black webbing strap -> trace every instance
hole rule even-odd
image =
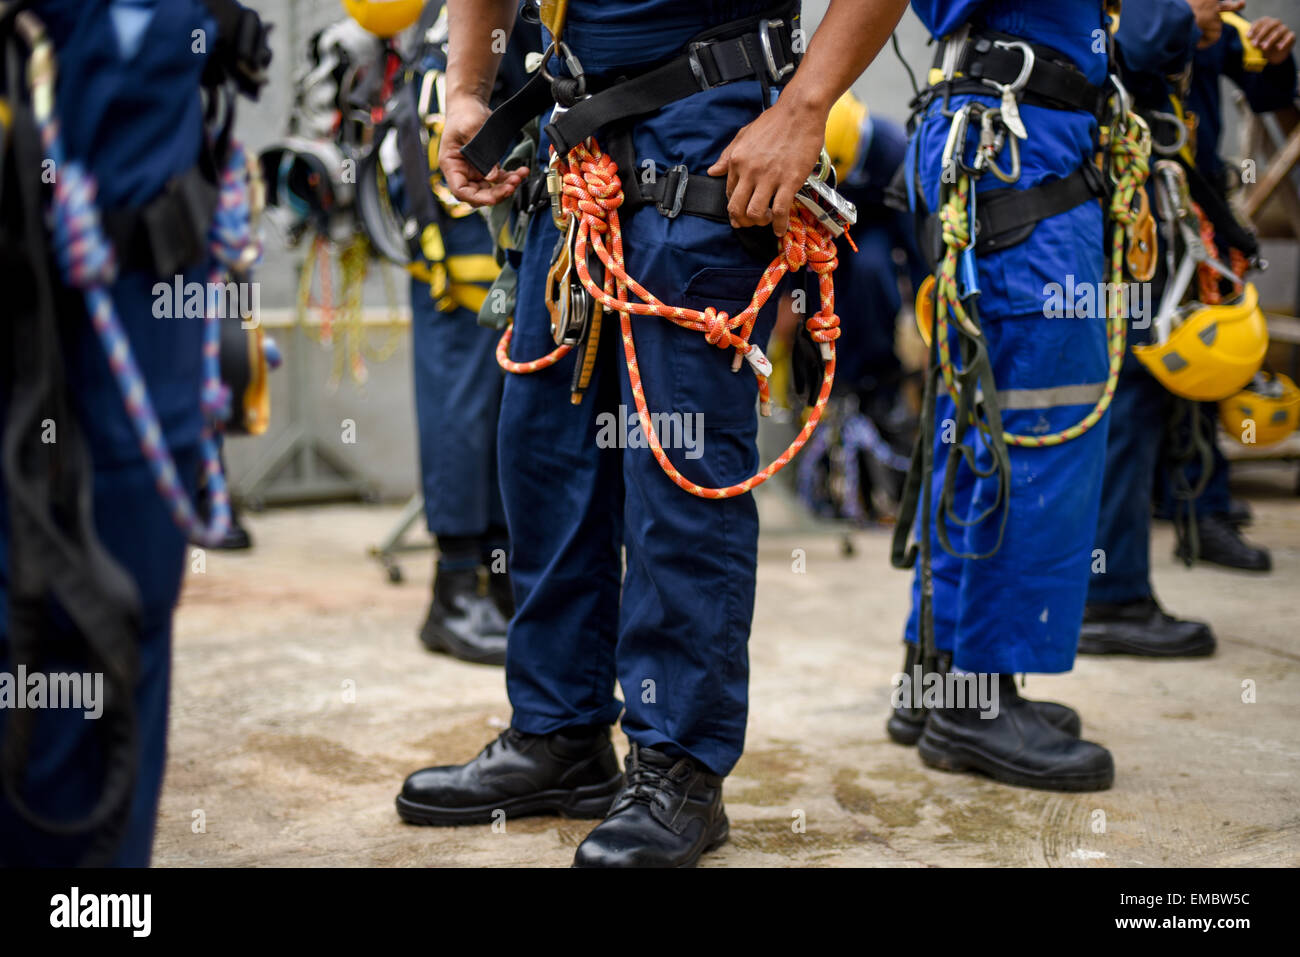
[[[797,59],[794,49],[793,7],[784,6],[769,13],[730,23],[703,33],[677,57],[636,76],[606,84],[592,77],[585,81],[591,93],[554,118],[544,131],[561,156],[605,126],[652,112],[695,93],[741,80],[758,79],[769,85],[779,85],[792,73]],[[540,68],[520,92],[494,111],[473,139],[462,148],[462,155],[484,175],[502,158],[523,125],[555,104],[550,81]]]
[[[548,110],[554,103],[550,83],[539,70],[519,91],[494,110],[475,136],[461,150],[461,154],[480,172],[486,175],[512,147],[519,132],[529,122]]]
[[[1034,65],[1020,97],[1022,102],[1057,109],[1083,110],[1100,119],[1105,115],[1108,91],[1089,82],[1084,74],[1060,52],[1040,44],[1028,43],[1034,54]],[[997,91],[983,81],[987,80],[1002,85],[1012,84],[1019,76],[1024,64],[1023,51],[1015,47],[997,47],[996,41],[1026,43],[1022,38],[990,32],[969,36],[955,60],[954,78],[934,85],[926,93],[931,95],[980,93],[986,95],[996,95]],[[933,66],[942,67],[944,45],[940,43]]]
[[[1039,221],[1064,213],[1087,201],[1102,198],[1106,192],[1103,174],[1092,163],[1084,163],[1067,177],[1046,182],[1024,190],[1000,189],[978,193],[976,205],[976,255],[985,255],[1007,249],[1028,239]],[[941,256],[941,227],[937,214],[928,214],[923,217],[922,234],[922,247],[935,263]]]
[[[545,129],[557,152],[564,155],[608,124],[650,113],[687,96],[722,85],[768,75],[768,69],[758,33],[752,31],[733,38],[690,43],[685,54],[659,67],[594,94],[557,116]],[[770,45],[777,70],[793,62],[792,42],[789,24],[769,30]]]
[[[638,183],[638,190],[644,202],[653,203],[661,214],[668,218],[674,218],[683,213],[724,223],[729,223],[726,177],[690,174],[684,166],[677,166],[669,169],[665,174],[657,176],[652,183]]]

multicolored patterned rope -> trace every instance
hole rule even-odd
[[[96,203],[97,183],[82,163],[66,158],[54,105],[54,69],[52,52],[31,58],[29,70],[35,116],[40,130],[44,151],[55,172],[52,211],[54,252],[68,284],[84,293],[91,323],[102,345],[144,457],[173,520],[188,539],[210,546],[222,541],[230,523],[230,503],[216,436],[230,411],[230,392],[221,382],[219,364],[220,330],[216,299],[222,294],[224,265],[241,261],[253,244],[246,156],[242,146],[232,141],[220,182],[219,201],[209,235],[209,249],[215,261],[208,286],[202,350],[203,374],[199,400],[203,419],[200,447],[210,509],[209,522],[202,522],[178,472],[130,345],[117,314],[110,290],[117,277],[117,263],[112,245],[104,232]]]

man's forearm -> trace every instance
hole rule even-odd
[[[908,0],[831,0],[828,10],[809,45],[801,65],[782,94],[782,98],[819,113],[828,113],[835,100],[854,82],[871,63],[884,45],[907,6]]]
[[[447,0],[449,38],[448,43],[447,86],[448,108],[459,99],[472,98],[486,104],[489,100],[500,61],[517,12],[517,0]]]

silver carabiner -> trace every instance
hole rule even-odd
[[[941,173],[945,182],[956,182],[957,170],[954,165],[962,163],[964,152],[966,135],[969,123],[970,102],[957,109],[954,113],[942,155]]]
[[[998,91],[1000,95],[1000,108],[1003,122],[1016,139],[1027,139],[1027,131],[1019,114],[1018,105],[1018,94],[1024,90],[1034,69],[1036,58],[1032,47],[1026,42],[1017,40],[1003,41],[994,41],[994,46],[1006,50],[1016,49],[1022,54],[1022,64],[1018,76],[1009,84],[1002,84],[986,78],[981,81],[985,84]]]

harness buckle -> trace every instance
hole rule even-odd
[[[774,51],[771,34],[772,29],[784,26],[784,20],[780,19],[760,21],[758,35],[769,76],[774,84],[780,84],[795,68],[794,63],[785,63],[778,69],[774,56]]]
[[[681,213],[689,181],[689,172],[687,166],[683,164],[669,168],[666,178],[662,198],[656,200],[656,208],[665,217],[671,219],[675,218]],[[664,202],[671,197],[670,205]]]
[[[698,41],[689,43],[687,50],[688,62],[692,73],[701,91],[706,91],[712,88],[708,80],[699,56],[699,51],[711,45],[707,42]]]

